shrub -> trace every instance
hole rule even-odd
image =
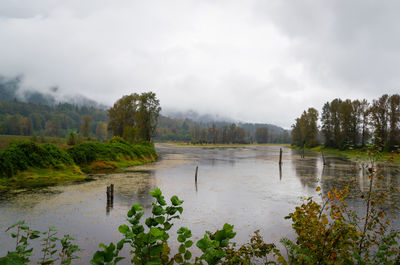
[[[37,143],[30,141],[22,141],[13,143],[8,147],[0,151],[0,177],[13,177],[17,171],[21,171],[30,168],[59,168],[68,165],[73,165],[73,162],[67,152],[51,144],[38,145]]]
[[[121,159],[139,159],[147,157],[156,157],[157,155],[154,148],[150,146],[132,145],[121,139],[114,137],[107,143],[91,142],[83,143],[70,148],[67,150],[70,155],[76,164],[81,165],[86,165],[97,160],[106,160],[117,161]]]

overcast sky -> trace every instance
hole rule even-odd
[[[243,121],[272,123],[288,128],[305,108],[314,107],[320,110],[323,103],[336,97],[345,98],[376,98],[385,93],[399,93],[400,73],[400,1],[339,0],[335,1],[305,0],[292,1],[278,0],[205,0],[201,1],[185,0],[147,0],[143,1],[125,0],[9,0],[0,2],[0,75],[7,76],[24,75],[23,88],[46,91],[55,86],[59,87],[58,93],[68,95],[79,94],[109,105],[122,96],[134,92],[155,91],[164,109],[185,110],[189,109],[205,113],[213,113]]]

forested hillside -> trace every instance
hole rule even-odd
[[[94,137],[103,140],[112,135],[107,129],[109,120],[107,108],[89,99],[82,97],[70,97],[61,101],[57,101],[53,94],[57,92],[55,88],[50,89],[53,93],[43,93],[35,91],[20,91],[21,77],[9,79],[0,76],[0,134],[11,135],[26,135],[68,137],[72,132],[79,133],[85,137]],[[289,132],[277,126],[269,124],[235,123],[226,118],[217,120],[211,115],[201,115],[192,111],[173,114],[169,117],[159,115],[157,128],[153,136],[154,141],[174,141],[198,143],[239,143],[243,144],[250,143],[290,143],[290,137]]]
[[[97,127],[104,126],[108,120],[106,111],[92,107],[74,105],[67,103],[62,103],[55,105],[47,105],[14,101],[4,101],[0,103],[0,134],[17,135],[38,135],[64,137],[71,131],[78,131],[80,126],[84,123],[85,116],[91,116],[90,132],[95,135]]]

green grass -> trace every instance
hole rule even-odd
[[[37,168],[31,168],[23,171],[10,178],[0,178],[0,190],[6,190],[26,188],[34,188],[54,185],[77,181],[85,179],[88,176],[82,172],[79,167],[75,166],[70,166],[63,169]]]
[[[305,150],[309,151],[320,152],[322,151],[328,154],[342,155],[352,160],[367,160],[368,158],[368,151],[366,148],[362,149],[355,149],[341,150],[333,148],[326,148],[321,145],[311,148],[306,148]],[[396,152],[383,152],[380,161],[385,162],[397,164],[400,164],[400,154]],[[290,146],[291,148],[299,150],[302,150],[302,147]]]
[[[157,156],[149,156],[149,157],[134,159],[122,159],[117,161],[97,160],[89,164],[81,166],[82,171],[86,173],[108,173],[113,171],[117,169],[120,169],[129,167],[142,165],[148,163],[154,162],[157,160]]]

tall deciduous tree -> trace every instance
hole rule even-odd
[[[400,130],[399,126],[400,120],[400,96],[399,94],[395,94],[389,97],[389,107],[388,111],[389,121],[389,131],[388,148],[391,150],[398,148],[400,143]]]
[[[136,115],[136,125],[138,129],[138,136],[139,138],[147,141],[151,141],[153,135],[156,129],[159,115],[161,109],[159,101],[156,97],[156,94],[152,92],[142,93],[139,98],[139,106],[138,111]]]
[[[318,133],[318,127],[317,123],[318,119],[318,112],[315,108],[310,108],[306,111],[308,112],[304,111],[300,118],[296,118],[296,123],[292,126],[292,130],[293,144],[300,146],[313,147],[319,144],[317,139]]]
[[[138,139],[150,141],[156,129],[158,118],[161,108],[154,92],[149,92],[140,94],[134,93],[130,95],[124,96],[115,103],[112,108],[109,109],[108,114],[110,121],[107,128],[116,136],[123,136],[126,127],[136,127]]]
[[[124,128],[128,126],[134,126],[136,125],[135,121],[135,117],[138,110],[139,98],[138,94],[134,93],[134,94],[124,96],[116,102],[114,103],[113,107],[108,110],[108,116],[110,121],[108,125],[108,129],[113,133],[113,135],[123,137]]]
[[[364,148],[367,138],[368,140],[369,134],[368,126],[369,122],[369,102],[365,99],[364,98],[361,102],[360,106],[361,118],[361,144]]]
[[[389,100],[388,102],[389,96],[386,93],[377,100],[374,100],[370,109],[371,117],[371,124],[374,128],[375,132],[375,136],[377,137],[377,142],[383,146],[386,142],[388,134],[388,114]]]

